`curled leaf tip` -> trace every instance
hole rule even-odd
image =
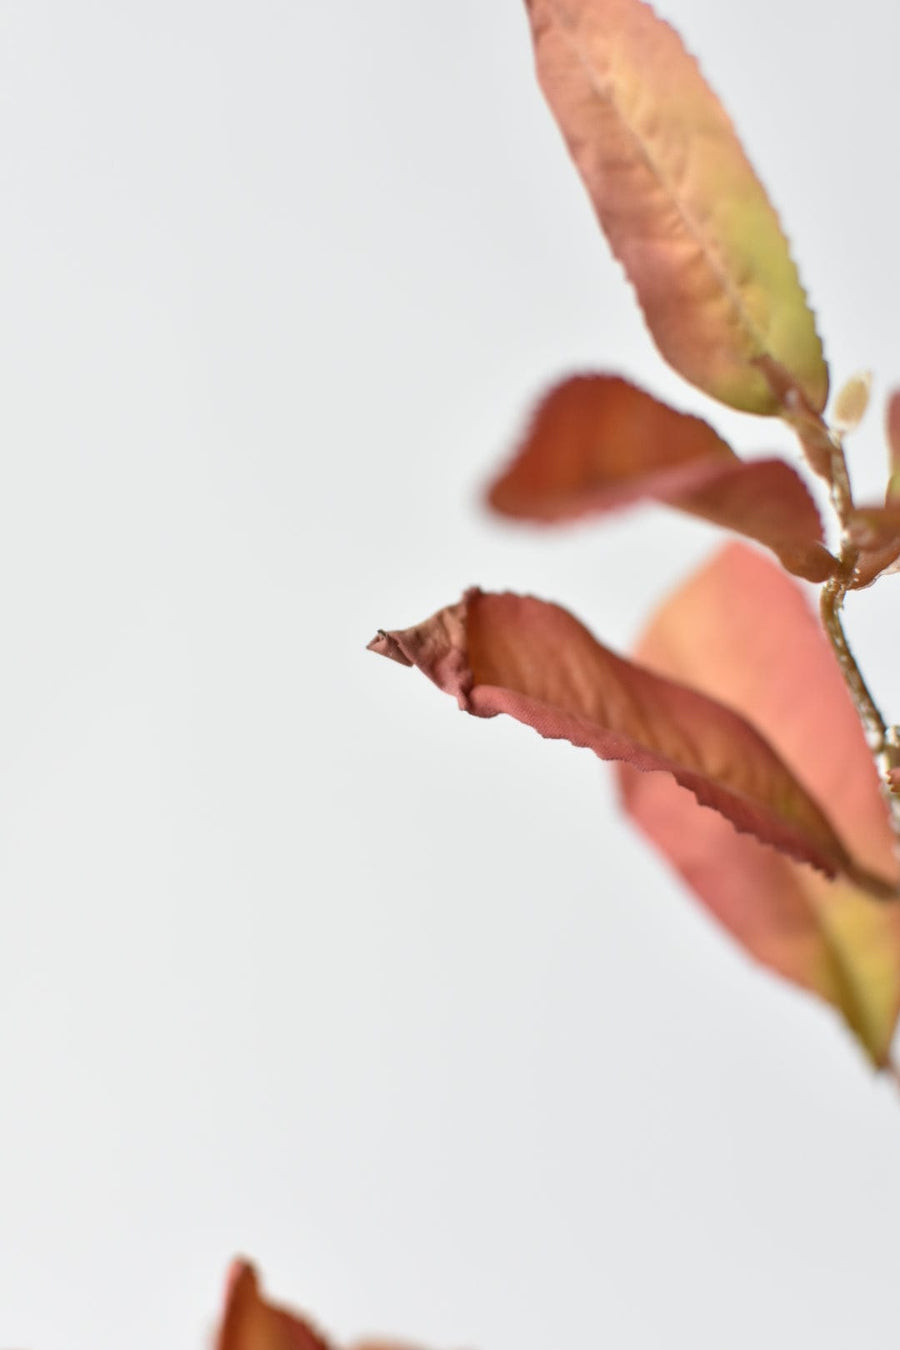
[[[392,635],[384,630],[379,630],[375,637],[367,645],[367,650],[395,661],[409,667],[412,663],[404,653]]]
[[[418,625],[404,630],[379,631],[368,648],[405,666],[416,666],[444,691],[453,694],[463,710],[470,711],[469,698],[473,680],[468,654],[467,621],[470,607],[482,594],[476,586],[467,590],[457,604],[446,607]]]

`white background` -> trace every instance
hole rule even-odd
[[[275,1295],[312,1310],[340,1338],[377,1329],[439,1347],[524,1350],[896,1346],[900,1244],[900,1096],[872,1074],[834,1015],[753,967],[683,894],[617,813],[606,767],[505,721],[470,721],[420,678],[363,651],[376,627],[414,623],[476,581],[565,601],[613,645],[628,645],[658,598],[715,547],[716,531],[654,510],[556,535],[509,529],[482,514],[477,496],[545,384],[574,368],[620,369],[727,431],[741,450],[786,445],[778,427],[720,411],[661,366],[534,84],[524,8],[514,1],[312,0],[3,0],[0,24],[0,1346],[48,1350],[157,1350],[205,1345],[231,1255],[252,1254]],[[791,233],[838,380],[871,364],[878,399],[900,374],[896,58],[900,21],[886,0],[831,7],[811,0],[666,0],[659,9],[679,25],[725,99]],[[894,579],[849,616],[879,693],[898,717]],[[884,473],[878,412],[852,445],[861,495],[877,496]]]

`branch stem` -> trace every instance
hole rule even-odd
[[[820,596],[820,610],[823,623],[864,729],[867,741],[874,755],[881,755],[888,745],[888,727],[865,681],[849,645],[841,619],[841,612],[848,585],[847,575],[838,575],[824,583]]]
[[[864,679],[851,650],[841,620],[841,611],[846,594],[856,583],[859,549],[853,539],[852,523],[855,506],[840,430],[829,426],[822,414],[814,409],[776,363],[766,362],[760,364],[782,405],[784,417],[797,435],[809,466],[827,482],[832,506],[840,528],[840,548],[837,573],[823,585],[820,597],[821,619],[874,757],[895,840],[895,850],[900,860],[900,728],[886,723]]]
[[[852,652],[842,624],[841,613],[845,597],[855,578],[859,552],[851,537],[849,526],[854,504],[842,440],[838,433],[829,429],[823,419],[819,419],[819,434],[828,438],[831,462],[829,481],[832,504],[841,528],[841,547],[838,573],[824,584],[820,596],[820,610],[823,626],[831,644],[875,761],[895,840],[895,851],[900,859],[900,796],[895,789],[893,773],[900,765],[900,739],[897,728],[887,724],[878,707]]]

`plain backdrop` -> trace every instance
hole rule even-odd
[[[514,529],[486,517],[478,496],[545,385],[573,369],[622,370],[681,407],[711,417],[743,452],[787,446],[778,426],[718,410],[657,357],[536,87],[521,3],[312,0],[1,0],[0,46],[0,1346],[46,1350],[198,1350],[206,1344],[231,1256],[252,1255],[273,1295],[309,1310],[337,1337],[391,1332],[437,1349],[516,1350],[896,1346],[900,1232],[900,1095],[874,1076],[832,1012],[754,967],[690,900],[619,815],[606,766],[507,721],[468,720],[422,679],[363,650],[376,628],[420,621],[473,582],[566,602],[613,645],[626,648],[663,594],[722,542],[716,530],[651,509],[562,533]],[[831,6],[809,0],[660,0],[724,98],[791,234],[838,382],[871,366],[877,406],[850,448],[859,495],[875,499],[885,479],[880,406],[899,370],[897,7],[882,0]],[[896,579],[853,601],[848,621],[877,692],[898,717]]]

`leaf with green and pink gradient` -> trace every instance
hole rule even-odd
[[[722,699],[757,727],[800,783],[822,801],[860,866],[895,882],[899,875],[887,813],[861,727],[826,638],[799,588],[773,564],[741,544],[732,544],[693,577],[662,607],[638,646],[637,657],[665,677],[688,681],[708,697]],[[875,900],[843,877],[833,882],[734,831],[722,817],[699,809],[693,798],[665,776],[640,774],[623,765],[619,771],[625,806],[642,830],[660,849],[707,908],[758,961],[837,1007],[875,1064],[885,1065],[900,1006],[900,904]]]
[[[526,0],[533,33],[539,80],[613,250],[633,284],[652,335],[662,355],[688,380],[726,404],[754,413],[778,414],[783,404],[764,368],[774,366],[818,413],[827,401],[828,373],[815,323],[777,216],[724,111],[677,34],[641,0]]]
[[[808,489],[793,468],[779,459],[743,462],[704,420],[675,410],[623,378],[605,374],[572,375],[552,388],[539,405],[512,461],[491,486],[487,500],[502,515],[538,522],[558,522],[617,509],[643,498],[660,501],[755,539],[772,549],[788,569],[816,583],[832,575],[837,564],[824,545],[821,518]]]
[[[419,669],[469,713],[486,719],[504,712],[549,739],[564,739],[590,749],[602,759],[624,761],[645,772],[660,771],[690,790],[699,802],[723,814],[735,827],[832,876],[838,873],[861,875],[821,807],[815,787],[808,791],[749,722],[725,706],[684,685],[657,676],[614,654],[563,608],[531,597],[475,591],[414,628],[380,633],[369,646],[378,653]],[[884,889],[877,877],[864,874],[865,883]]]

